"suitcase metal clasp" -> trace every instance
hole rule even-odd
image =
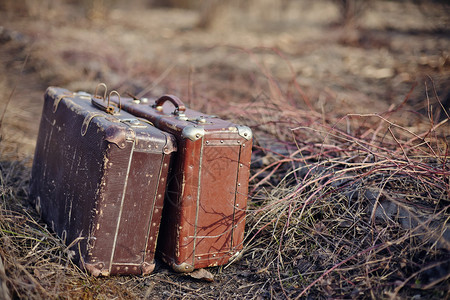
[[[149,124],[154,125],[150,122],[143,122],[140,120],[136,118],[128,118],[126,119],[121,119],[120,121],[127,124],[131,127],[140,128],[144,128],[148,127],[148,125],[144,123],[149,123]]]
[[[91,99],[92,95],[86,92],[82,91],[78,91],[76,94],[76,96],[77,96],[83,99],[87,99],[87,100]]]

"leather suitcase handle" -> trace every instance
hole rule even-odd
[[[174,114],[176,115],[183,114],[186,110],[186,108],[183,102],[177,97],[173,95],[163,95],[155,101],[155,103],[153,106],[156,110],[161,111],[163,110],[162,106],[166,101],[170,101],[175,107],[175,111]]]

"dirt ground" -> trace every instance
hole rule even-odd
[[[98,82],[105,82],[111,88],[123,93],[127,91],[134,93],[151,88],[149,95],[159,95],[165,92],[174,93],[187,100],[196,108],[202,108],[212,97],[225,103],[246,101],[262,93],[261,88],[252,88],[269,72],[280,85],[295,78],[308,94],[315,108],[342,113],[369,113],[385,111],[391,105],[402,101],[415,82],[419,83],[413,101],[420,104],[424,96],[424,83],[431,75],[443,102],[449,97],[449,57],[448,18],[439,4],[416,4],[382,1],[372,4],[360,19],[358,28],[344,29],[334,24],[339,20],[339,10],[330,1],[290,1],[288,7],[283,10],[277,2],[260,0],[243,10],[236,4],[223,7],[216,17],[211,29],[201,30],[195,27],[199,17],[197,10],[124,8],[125,4],[99,12],[93,19],[86,19],[80,8],[61,4],[56,1],[45,1],[42,7],[28,6],[28,11],[2,11],[1,37],[2,99],[4,104],[14,89],[3,124],[3,139],[17,145],[17,151],[20,156],[32,156],[35,142],[42,103],[42,94],[49,85],[63,86],[72,90],[84,90],[92,92]],[[221,112],[210,107],[212,113]]]
[[[251,125],[254,121],[247,112],[258,99],[274,98],[280,106],[285,102],[293,107],[312,110],[319,115],[333,114],[338,118],[350,114],[368,114],[381,113],[399,105],[407,98],[407,109],[425,115],[430,112],[437,121],[447,118],[439,102],[448,110],[450,106],[450,9],[444,2],[373,1],[354,23],[344,26],[339,23],[340,15],[336,1],[281,1],[253,0],[244,5],[237,0],[219,7],[209,28],[198,29],[199,9],[152,7],[139,1],[102,1],[100,6],[48,0],[37,3],[25,1],[5,1],[0,7],[0,113],[5,112],[1,127],[1,162],[22,161],[26,169],[31,166],[37,135],[45,89],[49,86],[60,86],[76,91],[81,90],[93,92],[98,82],[105,82],[110,89],[141,96],[156,96],[166,93],[178,95],[192,108]],[[209,270],[216,276],[212,284],[171,272],[162,262],[151,276],[91,279],[89,288],[80,284],[76,285],[86,298],[161,298],[240,298],[259,299],[295,296],[296,284],[280,289],[280,274],[253,263],[259,258],[248,255],[237,263]],[[355,289],[349,298],[390,296]],[[402,125],[408,128],[420,126],[421,117],[404,120]],[[278,134],[255,130],[255,139]],[[442,126],[442,138],[450,138],[448,122]],[[288,134],[282,134],[284,141],[289,142]],[[322,297],[336,297],[331,293]]]

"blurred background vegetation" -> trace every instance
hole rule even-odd
[[[236,7],[244,11],[257,10],[262,10],[262,15],[263,19],[268,14],[277,14],[281,21],[283,16],[296,0],[191,0],[84,0],[80,1],[76,0],[44,0],[40,1],[28,0],[4,0],[0,2],[0,9],[24,16],[35,17],[44,17],[51,15],[51,11],[59,10],[62,3],[71,5],[74,10],[81,12],[91,20],[107,18],[110,11],[114,9],[136,9],[168,8],[196,10],[200,12],[199,19],[197,25],[201,28],[209,28],[219,16],[229,7]],[[376,1],[366,0],[323,0],[335,5],[339,11],[340,15],[340,24],[348,26],[353,26],[357,25],[358,20],[370,7],[372,3],[382,1],[386,2],[415,3],[424,14],[436,14],[432,10],[449,9],[449,0],[380,0]],[[442,20],[439,20],[443,28],[448,28],[450,16],[444,14]],[[434,5],[429,5],[431,1]],[[312,5],[314,1],[310,1]]]

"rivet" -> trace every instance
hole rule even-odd
[[[157,207],[154,211],[154,213],[158,213],[159,211],[159,209]]]
[[[158,225],[154,222],[153,224],[152,222],[152,226],[154,226]]]
[[[153,236],[152,236],[148,239],[153,240]]]
[[[160,195],[159,193],[157,197],[160,199],[162,197],[161,193]]]
[[[239,183],[236,185],[241,186],[241,184]]]
[[[236,204],[236,207],[239,207],[239,204]]]
[[[241,164],[239,164],[240,167],[244,167],[243,166],[242,162]]]
[[[198,260],[202,259],[200,258],[202,257],[197,257]]]
[[[167,163],[163,163],[165,164],[162,166],[167,167]]]
[[[216,257],[216,254],[213,254],[213,257]]]
[[[244,133],[244,136],[247,136],[247,133]]]
[[[190,266],[186,266],[185,269],[188,269],[189,267]]]
[[[200,134],[196,134],[196,138],[200,138]]]
[[[162,179],[161,177],[161,181],[165,181],[165,180],[164,176]]]
[[[209,144],[211,142],[207,141],[206,140],[206,144]]]
[[[238,144],[242,143],[240,142],[242,141],[237,141]]]
[[[182,228],[182,226],[179,226],[179,230],[183,229]]]
[[[244,147],[245,147],[245,144],[241,145]]]
[[[129,268],[127,267],[125,267],[125,271],[128,271]]]
[[[220,143],[224,143],[224,141],[222,140],[220,140]]]

